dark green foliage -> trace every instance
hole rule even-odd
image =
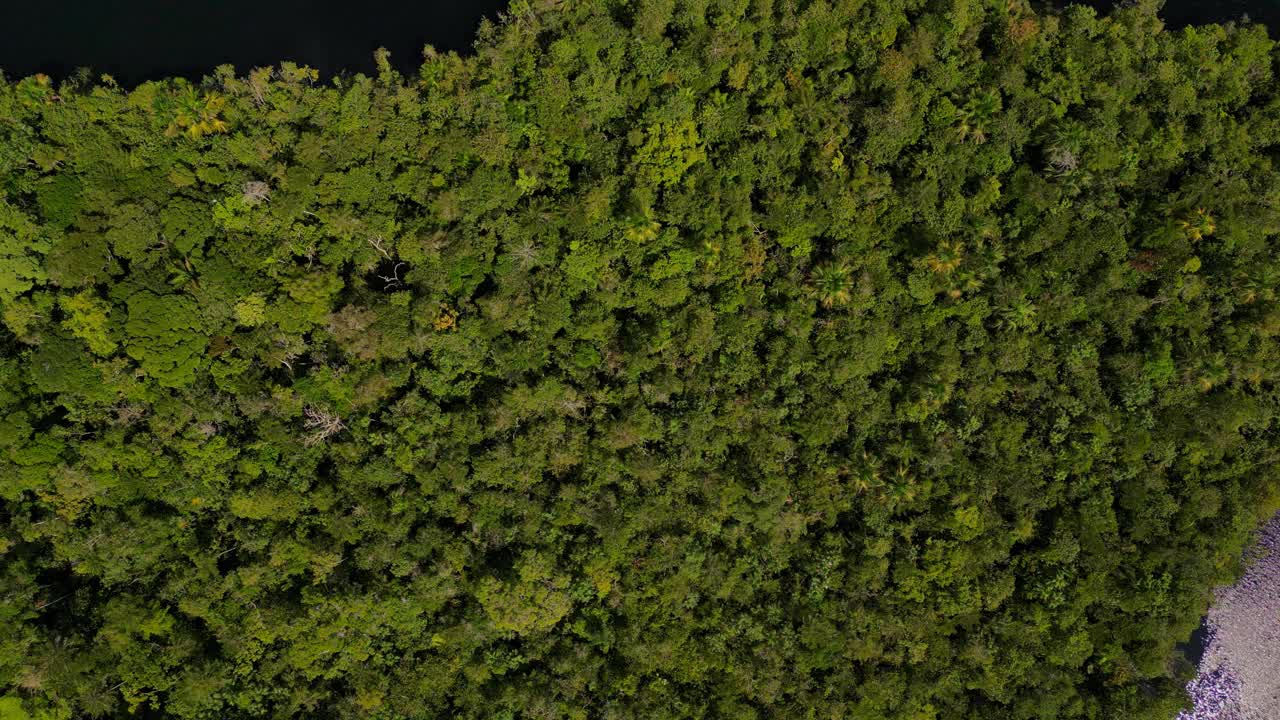
[[[401,78],[380,54],[378,75],[322,82],[307,68],[216,70],[206,81],[55,86],[40,76],[0,85],[0,717],[771,718],[930,720],[1172,718],[1188,668],[1176,654],[1259,520],[1279,506],[1280,356],[1277,48],[1257,25],[1164,31],[1148,1],[1101,19],[1084,7],[1038,15],[1019,1],[518,0],[502,25],[484,25],[473,57],[427,52],[417,76]]]
[[[164,387],[177,387],[191,383],[200,364],[206,342],[206,338],[200,327],[197,305],[190,298],[179,295],[159,295],[148,290],[141,290],[128,297],[126,304],[127,320],[125,325],[126,353],[139,364],[141,371]]]

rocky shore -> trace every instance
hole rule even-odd
[[[1193,708],[1180,714],[1177,720],[1273,720],[1280,717],[1280,515],[1276,515],[1262,530],[1249,569],[1236,585],[1219,590],[1207,618],[1208,637],[1198,676],[1187,686],[1194,703]]]

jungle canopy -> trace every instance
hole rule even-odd
[[[379,53],[379,73],[327,79],[294,64],[120,87],[110,78],[37,76],[0,82],[0,710],[3,718],[839,718],[885,720],[1172,718],[1192,669],[1177,654],[1261,519],[1277,510],[1280,179],[1276,47],[1262,26],[1164,28],[1147,1],[1100,19],[1087,7],[1040,15],[1020,0],[514,0],[503,23],[482,25],[474,54],[426,53],[419,72],[404,77]]]

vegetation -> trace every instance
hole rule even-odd
[[[1173,717],[1191,669],[1177,654],[1259,521],[1280,506],[1280,305],[1277,47],[1259,25],[1165,30],[1146,0],[1102,19],[1083,6],[1043,15],[1014,0],[518,0],[500,25],[484,24],[473,56],[427,52],[418,73],[404,78],[380,52],[377,77],[320,78],[295,64],[120,88],[110,78],[0,82],[0,718],[831,718],[909,720]]]

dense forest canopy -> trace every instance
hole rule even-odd
[[[1085,7],[1041,15],[1019,0],[514,0],[501,24],[483,24],[473,55],[427,53],[418,73],[402,77],[380,53],[376,75],[326,79],[297,64],[119,87],[110,77],[9,79],[0,92],[0,718],[792,718],[874,720],[1171,718],[1191,669],[1173,647],[1189,635],[1261,518],[1280,508],[1280,350],[1277,48],[1262,26],[1165,28],[1146,0],[1102,19]]]

